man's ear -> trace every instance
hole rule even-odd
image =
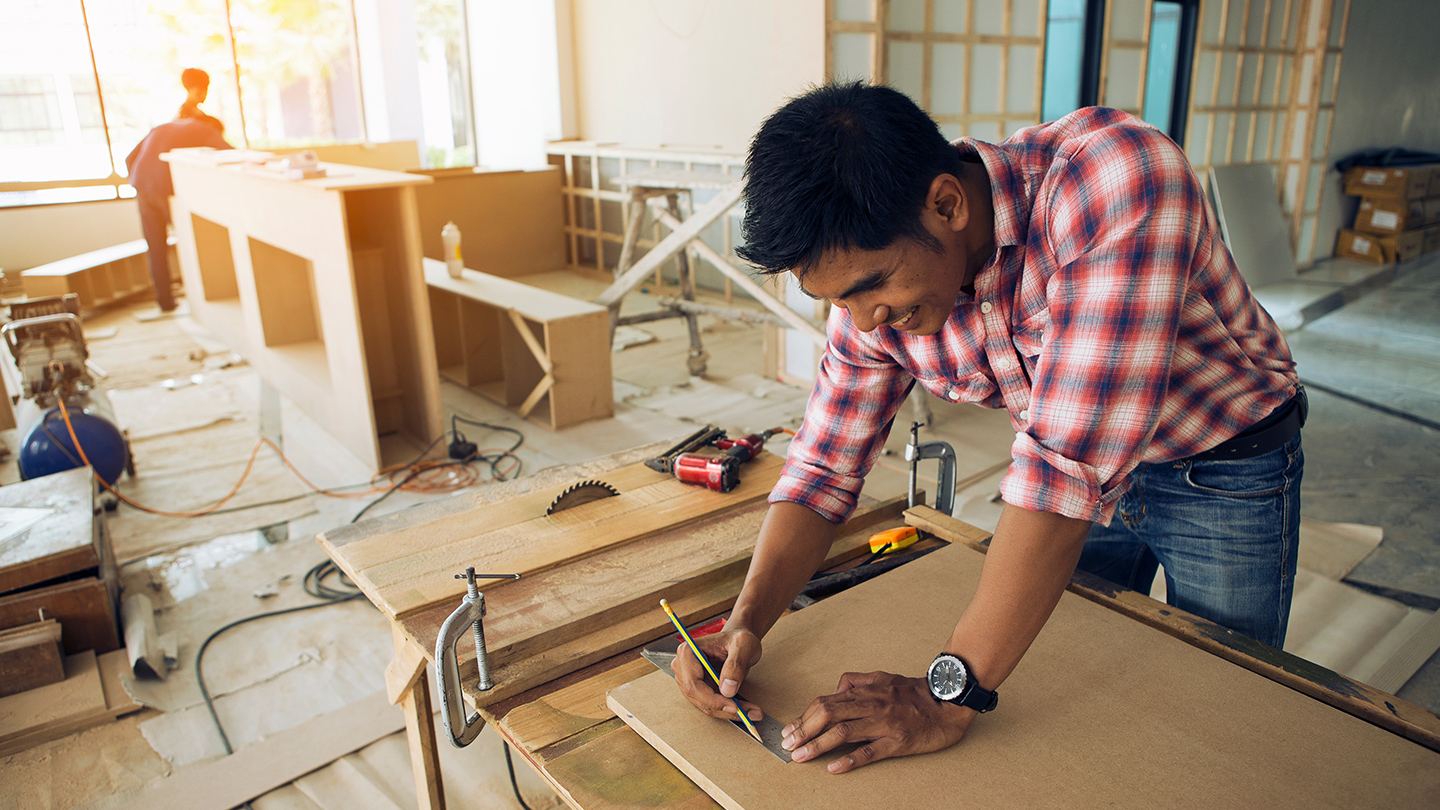
[[[944,229],[960,233],[968,224],[969,215],[968,196],[960,180],[953,175],[947,173],[938,175],[932,180],[927,197],[927,213],[932,212]]]

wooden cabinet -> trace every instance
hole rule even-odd
[[[179,257],[193,317],[248,359],[261,375],[373,470],[411,460],[443,431],[428,299],[422,269],[414,187],[433,181],[424,176],[323,162],[326,177],[292,181],[238,162],[241,153],[183,149],[167,153],[175,188],[172,209]]]

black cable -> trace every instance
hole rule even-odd
[[[515,797],[523,810],[531,810],[521,795],[513,766],[509,743],[502,738],[502,747],[504,751],[507,768]]]
[[[1403,419],[1434,430],[1440,431],[1440,423],[1363,398],[1356,395],[1302,378],[1300,382],[1308,389],[1314,389],[1388,415]]]
[[[51,417],[47,414],[41,421],[40,426],[44,432],[49,438],[54,446],[58,449],[77,467],[85,466],[83,462],[52,433],[48,425]]]

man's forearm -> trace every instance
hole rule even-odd
[[[967,660],[981,686],[993,690],[1008,677],[1043,627],[1072,576],[1091,523],[1046,512],[1036,512],[1007,504],[994,534],[975,595],[958,622],[946,649]]]
[[[809,508],[791,502],[777,502],[770,506],[758,537],[755,552],[742,590],[727,626],[745,628],[762,638],[773,625],[824,560],[836,535],[837,527]]]

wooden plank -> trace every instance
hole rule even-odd
[[[464,583],[454,579],[455,567],[472,565],[483,572],[531,574],[712,515],[765,499],[777,479],[784,460],[772,454],[764,453],[746,464],[740,486],[728,493],[718,493],[649,471],[662,479],[620,494],[548,516],[541,509],[529,512],[529,520],[517,502],[544,500],[528,496],[454,520],[437,521],[465,527],[454,542],[408,554],[409,536],[426,534],[429,527],[411,529],[382,556],[389,558],[360,567],[352,565],[360,545],[373,552],[378,538],[358,542],[333,555],[372,601],[391,617],[402,616],[440,602],[448,602],[464,592]]]
[[[689,779],[666,762],[653,748],[617,719],[606,722],[537,753],[520,751],[570,806],[590,810],[613,810],[663,807],[669,810],[711,810],[719,806]],[[815,805],[803,804],[795,807],[810,807]]]
[[[0,698],[62,681],[65,677],[65,668],[61,648],[61,627],[58,621],[47,620],[0,632]]]
[[[109,717],[99,669],[94,652],[87,651],[65,658],[65,680],[0,699],[0,756],[8,755],[46,741],[58,738]]]
[[[1068,592],[1020,665],[1001,687],[999,709],[975,721],[963,743],[935,753],[873,765],[838,778],[826,771],[831,755],[805,763],[782,763],[739,730],[694,711],[665,673],[654,673],[609,693],[611,709],[727,808],[913,806],[938,796],[963,796],[976,807],[1071,805],[1079,795],[1112,806],[1162,806],[1181,793],[1194,806],[1430,808],[1440,793],[1440,755]],[[984,556],[953,545],[780,620],[766,639],[766,654],[746,678],[745,695],[775,717],[797,718],[815,696],[833,692],[839,673],[881,670],[919,676],[949,633],[979,581]]]
[[[1089,574],[1077,571],[1068,590],[1224,659],[1432,749],[1440,751],[1440,716],[1415,704],[1229,630],[1214,623]],[[918,506],[906,511],[906,522],[941,537],[983,551],[989,534],[928,507]]]
[[[20,536],[0,545],[0,593],[17,590],[68,574],[99,567],[100,550],[94,534],[93,496],[94,478],[90,468],[83,467],[0,488],[0,507],[22,508],[46,510],[50,513]],[[0,627],[11,626],[0,622]]]
[[[505,730],[505,735],[527,750],[535,752],[615,717],[606,704],[605,693],[610,689],[637,679],[653,671],[655,666],[643,658],[636,659],[580,683],[572,684],[534,701],[517,707],[506,714],[497,725]]]
[[[228,810],[321,767],[402,728],[401,712],[387,703],[384,693],[378,693],[247,745],[231,755],[179,770],[128,793],[109,796],[86,806],[91,810]]]
[[[403,694],[400,705],[403,715],[419,810],[444,810],[445,804],[443,783],[439,769],[436,733],[428,683],[422,678],[417,681]]]
[[[480,169],[438,170],[418,172],[434,178],[433,184],[417,188],[418,220],[424,256],[433,259],[444,259],[441,231],[447,221],[453,221],[462,233],[462,250],[466,267],[508,279],[565,268],[565,257],[562,173],[554,166],[534,170],[514,171],[493,171]]]
[[[691,216],[678,228],[674,230],[649,250],[643,258],[631,267],[597,298],[596,302],[607,307],[616,304],[632,289],[673,255],[681,250],[705,229],[725,215],[727,211],[739,201],[743,190],[743,184],[737,181],[732,186],[719,192],[714,198],[697,208]]]
[[[418,645],[408,640],[398,626],[392,623],[392,633],[394,637],[395,657],[390,661],[385,670],[386,696],[391,704],[398,704],[426,673],[427,656]]]
[[[66,652],[73,654],[87,649],[102,653],[117,649],[120,645],[114,605],[105,582],[95,578],[86,578],[7,595],[0,598],[0,627],[11,627],[36,621],[43,610],[45,617],[60,620],[64,632],[62,640]]]
[[[646,599],[636,605],[642,608],[647,600],[651,607],[594,630],[586,635],[547,649],[542,653],[492,666],[492,673],[496,686],[487,692],[478,692],[474,661],[467,661],[461,668],[462,688],[476,706],[488,706],[559,677],[666,635],[671,626],[665,614],[658,610],[658,600]],[[701,587],[686,586],[670,603],[673,610],[687,624],[715,617],[733,606],[743,586],[748,566],[730,565],[725,568],[726,576],[712,580],[706,577],[696,578]],[[836,540],[825,562],[826,568],[868,552],[868,530],[846,535]]]

